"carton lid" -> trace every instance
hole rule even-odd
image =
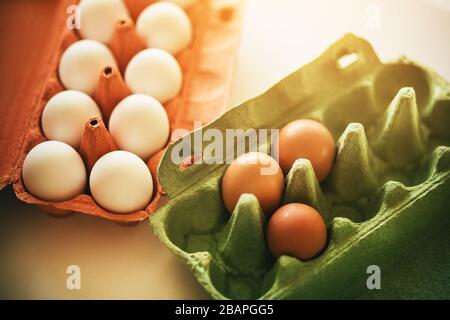
[[[66,12],[69,6],[77,2],[73,0],[58,0],[40,1],[27,0],[23,1],[0,1],[0,46],[2,50],[0,58],[0,73],[1,77],[0,86],[0,189],[11,183],[18,166],[18,158],[25,145],[25,138],[30,127],[30,119],[36,104],[45,89],[46,80],[53,69],[48,67],[55,65],[56,53],[65,30],[64,26],[69,16]]]

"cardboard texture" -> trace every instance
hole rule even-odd
[[[8,62],[0,65],[4,81],[1,89],[0,150],[0,189],[12,183],[18,199],[31,204],[35,204],[53,214],[64,215],[75,212],[98,216],[117,222],[127,224],[142,221],[154,211],[163,192],[162,188],[157,184],[155,195],[148,207],[144,210],[128,214],[116,214],[102,210],[87,192],[65,202],[48,202],[37,199],[26,191],[21,178],[21,168],[27,152],[35,145],[45,140],[40,127],[40,116],[46,102],[63,88],[58,78],[57,69],[60,57],[68,46],[79,39],[76,31],[65,28],[68,16],[65,9],[78,2],[74,0],[55,1],[31,1],[7,2],[1,4],[1,16],[2,32],[0,38],[1,48],[8,48],[1,59]],[[170,120],[171,130],[181,128],[193,130],[193,121],[198,120],[207,123],[219,115],[226,109],[235,61],[235,55],[239,41],[242,13],[242,1],[212,0],[204,0],[186,10],[193,24],[194,38],[189,48],[180,53],[177,57],[183,72],[183,85],[181,93],[174,99],[165,105]],[[107,120],[114,104],[128,92],[118,69],[106,69],[100,77],[98,89],[94,97],[104,113],[104,120]],[[132,21],[119,21],[110,47],[119,58],[119,67],[123,68],[124,64],[141,45],[135,35]],[[131,1],[126,1],[132,17],[136,18],[139,12],[154,1]],[[162,152],[158,152],[147,162],[157,183],[156,172]],[[109,146],[99,146],[100,150],[108,150]],[[231,11],[231,15],[223,15],[224,11]],[[85,161],[100,156],[96,154]]]
[[[320,212],[328,226],[328,245],[318,258],[304,262],[290,256],[283,256],[276,260],[271,257],[265,238],[265,220],[256,197],[243,194],[230,218],[222,202],[219,185],[227,164],[195,164],[183,169],[171,162],[170,154],[180,141],[170,145],[160,165],[158,176],[171,201],[150,218],[151,227],[160,240],[187,264],[202,286],[215,299],[414,298],[449,298],[450,282],[447,276],[450,259],[445,253],[450,249],[449,227],[450,187],[450,84],[435,73],[404,58],[388,63],[381,63],[369,43],[349,33],[333,45],[314,61],[288,76],[263,94],[230,110],[203,129],[215,128],[225,133],[225,129],[279,128],[296,119],[307,118],[322,122],[332,133],[337,143],[337,154],[331,174],[322,184],[318,183],[309,160],[298,159],[287,176],[283,203],[300,202],[313,206]],[[378,265],[382,272],[382,290],[367,290],[366,281],[370,275],[366,271],[370,265]],[[358,60],[342,68],[341,58],[356,53]],[[211,142],[204,141],[203,150]]]

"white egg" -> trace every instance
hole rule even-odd
[[[79,4],[80,16],[80,27],[79,32],[82,38],[87,39],[91,39],[103,42],[104,43],[108,43],[112,38],[116,23],[121,20],[129,18],[129,15],[126,6],[122,0],[81,0]]]
[[[134,93],[146,94],[155,98],[162,103],[164,103],[173,98],[178,94],[181,89],[182,83],[182,71],[176,59],[170,54],[163,50],[154,48],[144,50],[135,55],[129,63],[125,72],[125,81],[130,90]]]
[[[48,140],[57,140],[68,144],[75,148],[79,146],[86,122],[91,118],[96,117],[102,117],[101,112],[96,103],[90,96],[82,92],[74,90],[67,90],[58,93],[49,100],[45,106],[41,118],[42,129],[45,136]]]
[[[22,174],[24,184],[28,192],[38,198],[43,200],[56,202],[68,200],[84,192],[87,178],[85,166],[82,159],[75,149],[65,143],[57,141],[45,141],[35,146],[27,155],[23,163]]]
[[[59,65],[59,77],[63,85],[67,89],[78,90],[83,92],[92,96],[94,93],[98,83],[100,75],[104,69],[109,66],[113,67],[117,67],[117,63],[111,51],[103,43],[93,40],[81,40],[74,43],[66,49],[61,58]]]
[[[167,114],[163,106],[155,99],[149,96],[141,94],[134,94],[123,99],[114,109],[109,120],[109,129],[114,141],[119,148],[133,153],[146,160],[151,156],[164,147],[169,137],[169,122]]]
[[[198,2],[200,0],[167,0],[165,1],[171,2],[180,6],[180,7],[187,8]]]
[[[189,18],[182,8],[175,4],[168,2],[157,2],[147,7],[139,16],[136,22],[136,28],[137,32],[146,43],[148,47],[162,49],[174,55],[188,47],[192,39],[192,26]]]
[[[153,182],[151,174],[147,166],[142,159],[132,153],[125,151],[114,151],[104,155],[97,161],[92,169],[90,176],[90,188],[93,198],[100,206],[109,211],[117,213],[129,213],[144,209],[150,201],[153,193]]]

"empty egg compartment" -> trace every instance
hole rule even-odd
[[[298,159],[287,175],[283,203],[301,202],[316,208],[327,222],[328,242],[323,252],[314,259],[305,262],[286,255],[274,260],[265,241],[266,218],[262,213],[257,199],[252,195],[242,195],[232,215],[227,212],[221,201],[220,180],[227,165],[195,165],[183,173],[170,162],[168,153],[176,144],[170,145],[159,169],[159,178],[171,199],[166,206],[149,219],[155,234],[190,266],[198,280],[213,297],[219,299],[246,299],[403,297],[412,296],[422,298],[433,288],[432,296],[440,298],[450,295],[449,283],[428,270],[445,271],[450,265],[450,260],[435,248],[450,248],[450,240],[445,230],[449,228],[450,154],[448,131],[441,122],[448,114],[448,83],[432,72],[405,59],[382,65],[366,40],[348,34],[327,50],[323,55],[286,78],[265,93],[229,111],[205,128],[213,128],[223,131],[230,127],[253,128],[279,128],[296,119],[309,118],[322,122],[333,134],[338,149],[331,175],[319,185],[309,160]],[[367,267],[377,265],[390,281],[388,291],[367,293]],[[344,69],[336,69],[336,62],[341,55],[357,51],[359,59]],[[417,279],[421,272],[427,272],[432,288],[421,282],[418,289],[410,290],[411,278]],[[414,254],[424,258],[426,262],[415,262]],[[423,253],[421,247],[430,249],[433,254]],[[417,265],[427,270],[414,269]],[[189,180],[189,189],[184,188]]]

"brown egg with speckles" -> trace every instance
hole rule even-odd
[[[321,182],[327,177],[331,170],[336,152],[336,147],[333,137],[327,128],[317,121],[306,119],[300,119],[292,122],[283,127],[279,135],[279,162],[284,174],[287,174],[296,160],[301,158],[308,159],[311,163],[319,182]]]
[[[272,214],[278,206],[281,200],[285,185],[283,173],[279,165],[273,158],[266,154],[258,152],[251,152],[242,155],[233,161],[227,169],[222,179],[221,188],[222,196],[225,206],[230,213],[232,213],[241,195],[245,193],[249,193],[255,195],[259,202],[262,210],[266,215]]]
[[[269,221],[267,229],[267,238],[268,244],[273,256],[277,258],[282,255],[286,255],[295,257],[301,260],[308,260],[317,256],[322,251],[326,244],[327,236],[327,232],[325,222],[319,213],[313,207],[298,203],[292,203],[279,208],[272,216]]]

